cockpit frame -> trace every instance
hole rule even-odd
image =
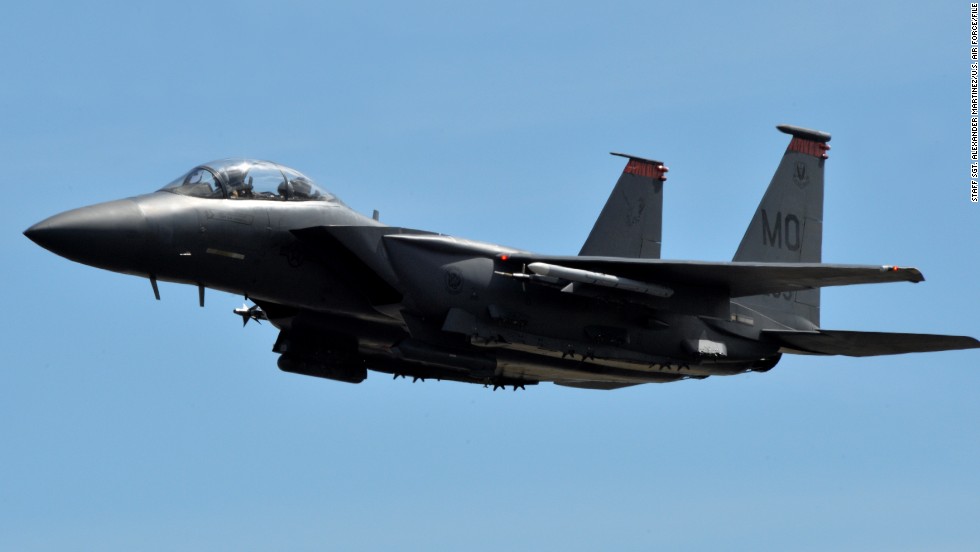
[[[336,197],[317,186],[312,180],[296,170],[268,161],[235,158],[214,161],[197,166],[159,190],[186,196],[214,199],[264,200],[271,201],[319,201],[340,202]]]

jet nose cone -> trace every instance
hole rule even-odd
[[[44,231],[39,231],[39,227],[41,226],[41,222],[32,226],[23,232],[24,235],[39,245],[42,245],[38,240],[38,236]]]
[[[112,270],[136,270],[145,248],[149,233],[148,224],[135,201],[129,200],[118,200],[72,210],[53,216],[34,225],[24,231],[24,235],[39,245],[59,255],[78,262]]]

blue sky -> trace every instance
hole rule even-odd
[[[301,170],[363,213],[379,208],[383,221],[558,254],[573,254],[583,242],[623,165],[609,150],[661,158],[672,168],[665,192],[664,257],[729,260],[788,140],[773,125],[790,122],[833,134],[827,170],[824,257],[826,261],[919,266],[927,282],[827,290],[821,322],[829,328],[977,335],[980,211],[969,200],[969,4],[956,2],[688,3],[276,3],[20,3],[5,6],[0,37],[0,144],[5,305],[0,413],[0,548],[14,550],[520,549],[617,550],[974,550],[980,539],[980,355],[975,351],[863,359],[787,357],[772,372],[599,393],[542,385],[515,394],[452,383],[415,383],[374,375],[359,387],[280,373],[270,349],[277,333],[267,325],[244,328],[230,312],[242,299],[213,292],[200,310],[194,288],[163,284],[158,303],[146,281],[72,263],[38,248],[20,234],[36,221],[70,208],[154,190],[197,163],[230,155],[271,159]]]

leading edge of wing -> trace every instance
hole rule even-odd
[[[921,282],[925,279],[917,268],[886,265],[864,265],[809,263],[718,262],[700,261],[680,261],[653,259],[631,259],[604,257],[541,256],[516,253],[507,256],[506,261],[510,267],[516,264],[544,263],[601,273],[634,280],[665,285],[707,287],[727,289],[731,297],[737,297],[796,291],[823,287],[894,282]]]

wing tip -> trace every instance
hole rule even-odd
[[[902,267],[895,265],[882,265],[882,271],[887,272],[894,272],[898,274],[903,281],[907,281],[913,283],[919,283],[925,281],[925,279],[921,271],[914,267]]]

